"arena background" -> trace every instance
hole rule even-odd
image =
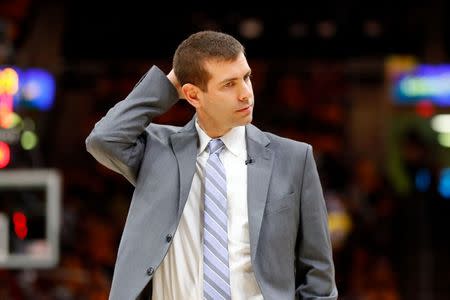
[[[86,152],[84,141],[96,122],[115,103],[124,98],[141,76],[155,63],[168,73],[175,46],[189,34],[199,29],[217,29],[236,35],[245,44],[249,63],[253,70],[253,82],[256,101],[254,123],[260,127],[313,145],[328,207],[340,300],[448,299],[450,295],[450,245],[448,240],[450,204],[450,124],[446,115],[450,110],[450,38],[449,5],[444,1],[397,1],[393,3],[352,1],[274,2],[269,5],[209,2],[156,4],[131,1],[114,3],[97,1],[5,0],[0,3],[0,299],[107,299],[118,244],[133,187],[125,180],[100,165]],[[185,102],[180,102],[155,122],[183,125],[192,117],[193,111]],[[39,98],[36,93],[43,91],[44,84],[48,93]],[[8,252],[21,253],[15,261]],[[36,70],[51,77],[36,77]],[[15,81],[24,84],[13,90]]]

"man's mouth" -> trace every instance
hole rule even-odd
[[[249,105],[241,109],[237,110],[237,112],[242,112],[247,110],[251,108],[253,105]]]

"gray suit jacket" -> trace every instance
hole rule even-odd
[[[154,65],[142,78],[126,98],[114,105],[96,125],[86,140],[87,149],[100,163],[121,174],[133,184],[135,188],[117,255],[110,296],[112,300],[138,299],[151,280],[155,270],[160,265],[170,246],[188,196],[195,169],[198,139],[193,119],[184,128],[150,123],[153,118],[166,112],[178,99],[177,91],[161,70]],[[265,299],[337,299],[332,252],[327,224],[327,214],[321,186],[311,146],[261,131],[252,125],[246,125],[247,152],[253,162],[248,165],[248,205],[251,259],[257,281]]]

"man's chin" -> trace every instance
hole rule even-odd
[[[242,121],[238,126],[244,126],[250,124],[251,124],[252,120],[253,120],[252,116],[249,116],[247,117],[243,120]]]

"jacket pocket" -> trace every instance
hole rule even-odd
[[[282,211],[286,209],[292,208],[295,200],[296,194],[297,193],[293,192],[283,197],[276,200],[274,200],[268,199],[267,204],[266,202],[265,215],[272,214]]]

